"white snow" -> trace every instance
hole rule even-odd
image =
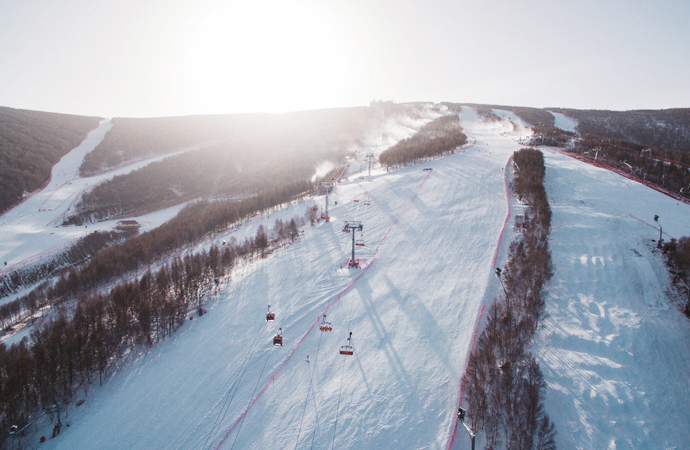
[[[555,127],[560,129],[564,131],[576,133],[577,131],[578,121],[575,119],[567,116],[561,113],[551,112],[554,117],[555,121]]]
[[[112,126],[112,122],[106,119],[100,122],[99,126],[89,134],[81,144],[61,158],[52,168],[50,180],[46,187],[26,198],[19,204],[0,216],[0,232],[4,238],[0,242],[0,275],[49,258],[92,231],[109,231],[114,229],[117,219],[81,226],[60,226],[82,195],[97,185],[118,175],[122,175],[175,154],[195,149],[188,148],[170,154],[142,160],[99,175],[88,177],[80,177],[79,168],[85,155],[94,149],[103,139]],[[142,225],[141,231],[146,231],[158,226],[175,215],[185,205],[180,205],[137,217],[129,217],[139,221]]]
[[[503,135],[525,140],[532,136],[533,132],[532,128],[527,124],[518,116],[513,111],[498,109],[492,109],[493,113],[502,119],[500,122],[493,122],[502,130],[500,131]]]
[[[554,276],[546,298],[548,316],[537,334],[535,349],[547,382],[546,409],[558,428],[558,448],[687,448],[690,432],[687,426],[690,421],[688,374],[690,370],[689,322],[666,298],[668,278],[654,240],[659,238],[659,231],[653,220],[655,214],[659,215],[665,239],[690,235],[690,207],[620,176],[556,153],[546,153],[546,187],[553,215],[550,243],[554,266]]]
[[[63,411],[63,433],[43,445],[54,448],[447,448],[453,434],[461,380],[481,306],[501,290],[493,274],[495,254],[501,267],[513,234],[510,220],[502,241],[498,242],[508,213],[504,167],[518,146],[509,130],[484,123],[473,109],[464,108],[461,118],[474,143],[453,155],[421,166],[392,172],[372,171],[372,182],[354,176],[338,186],[330,201],[332,222],[309,226],[297,242],[250,266],[237,269],[208,304],[209,313],[186,323],[178,332],[111,375],[102,387],[92,386],[84,404]],[[687,320],[665,299],[667,281],[660,257],[651,251],[658,233],[650,217],[657,213],[668,237],[689,235],[690,208],[642,185],[548,150],[546,188],[553,212],[551,243],[555,274],[547,289],[548,317],[536,336],[534,348],[547,381],[546,410],[558,427],[558,445],[563,448],[685,448],[690,441],[687,374],[690,369]],[[357,255],[367,262],[363,269],[341,269],[350,252],[351,236],[341,231],[346,220],[362,220],[365,247],[357,247]],[[459,429],[452,448],[470,448],[466,431]],[[354,356],[340,356],[338,350],[345,342],[351,330]],[[280,212],[280,218],[304,213],[304,203]],[[334,331],[320,333],[318,323],[325,312]],[[271,340],[281,326],[285,345],[273,348]],[[276,322],[264,322],[267,303],[276,314]]]
[[[483,129],[472,110],[462,125],[492,148],[473,146],[448,158],[427,164],[431,172],[415,167],[391,173],[373,172],[371,182],[354,179],[337,187],[330,222],[307,228],[305,235],[294,244],[259,262],[252,270],[233,275],[232,281],[209,306],[209,314],[189,322],[173,336],[112,377],[104,387],[93,390],[82,407],[69,409],[69,428],[49,445],[64,447],[126,447],[147,448],[236,446],[240,448],[329,447],[381,448],[394,446],[439,448],[448,445],[455,421],[461,378],[481,303],[497,289],[492,261],[507,212],[504,167],[518,144]],[[366,247],[358,247],[358,256],[368,262],[364,269],[352,270],[339,268],[350,252],[351,236],[340,231],[345,220],[362,220]],[[351,330],[355,355],[342,357],[338,352]],[[325,312],[333,325],[333,332],[323,335],[316,326]],[[274,348],[270,341],[281,326],[286,346]],[[263,317],[268,303],[277,315],[276,322],[267,324]]]

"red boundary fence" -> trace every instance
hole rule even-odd
[[[644,185],[659,192],[684,203],[690,204],[690,199],[678,193],[670,191],[646,180],[642,180],[635,176],[618,168],[586,158],[578,154],[562,150],[554,150],[558,153],[571,157],[580,161],[615,173],[636,182]],[[684,166],[680,163],[673,162],[673,164],[679,164]]]
[[[508,168],[512,160],[512,155],[508,160],[504,169],[504,180],[506,192],[507,206],[507,213],[500,233],[498,239],[492,262],[492,269],[495,267],[500,250],[505,230],[511,216],[511,212],[510,189],[507,177]],[[466,358],[469,364],[469,358],[474,348],[478,331],[486,304],[485,302],[482,302],[476,323],[470,347],[468,350]],[[448,449],[451,449],[457,433],[459,419],[456,414],[454,421],[453,431],[448,444]],[[465,378],[463,373],[459,395],[458,407],[461,407],[463,399],[465,387]]]

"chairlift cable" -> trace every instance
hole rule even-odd
[[[310,362],[308,368],[310,377],[309,384],[306,397],[304,403],[297,437],[295,446],[295,450],[298,447],[305,413],[309,398],[309,394],[313,391],[313,373],[316,368],[312,369]],[[317,351],[314,360],[314,367],[318,358],[318,354],[323,336],[323,333],[320,333],[319,342],[317,347]]]
[[[239,385],[248,366],[249,361],[254,352],[255,344],[258,337],[263,328],[263,324],[260,324],[250,346],[247,351],[240,366],[241,368],[238,378],[233,383],[224,396],[223,404],[212,426],[211,430],[207,433],[206,438],[202,447],[206,448],[208,441],[215,430],[225,417],[239,388]]]
[[[343,359],[342,367],[341,372],[341,379],[336,410],[336,416],[334,425],[334,429],[332,443],[332,447],[330,448],[334,449],[335,439],[337,430],[337,426],[339,415],[339,407],[341,399],[342,390],[344,375],[345,360]]]
[[[257,378],[257,382],[256,382],[254,390],[250,398],[253,399],[255,395],[262,377],[268,360],[271,353],[270,351],[266,351],[266,356],[262,370],[260,374]],[[236,434],[235,439],[232,444],[231,449],[233,449],[239,436],[246,415],[244,415],[241,420]],[[250,402],[251,404],[251,399]]]

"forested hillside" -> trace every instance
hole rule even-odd
[[[556,112],[560,112],[578,120],[578,130],[582,133],[597,137],[629,141],[638,145],[659,147],[665,150],[677,149],[685,152],[690,151],[690,108],[679,108],[677,109],[654,110],[612,111],[561,109],[552,109]]]
[[[382,153],[379,158],[379,162],[387,168],[398,167],[416,163],[448,153],[452,152],[467,142],[467,138],[462,129],[458,115],[442,116],[427,124],[417,133],[408,139],[404,139]]]
[[[99,118],[42,112],[0,107],[0,212],[5,211],[20,200],[25,192],[33,192],[49,179],[52,165],[82,141],[90,131],[98,125]]]
[[[514,113],[526,123],[534,127],[545,127],[549,128],[554,126],[554,118],[552,114],[545,109],[540,108],[499,105],[489,105],[469,103],[463,103],[459,104],[453,103],[446,103],[449,109],[460,112],[462,106],[475,108],[479,114],[486,118],[497,120],[501,118],[493,114],[492,110],[496,109],[515,112]]]
[[[259,139],[267,139],[270,135],[298,137],[307,140],[327,138],[326,142],[333,140],[348,139],[354,134],[359,134],[367,119],[368,108],[341,108],[337,109],[293,112],[281,114],[253,114],[209,115],[139,119],[125,118],[113,118],[113,128],[99,146],[85,158],[80,170],[83,175],[89,175],[121,165],[130,161],[161,154],[165,154],[191,147],[203,147],[211,145],[219,145],[226,150],[231,148],[233,143],[246,146],[248,141]]]
[[[150,211],[197,198],[236,198],[249,196],[289,183],[308,180],[314,175],[316,167],[325,161],[337,164],[347,155],[358,149],[369,126],[370,109],[366,108],[344,109],[300,112],[285,114],[149,119],[117,121],[103,143],[90,154],[98,156],[100,162],[96,163],[93,157],[89,166],[100,170],[134,159],[166,152],[171,152],[195,145],[201,148],[180,153],[131,173],[117,177],[84,195],[78,206],[78,214],[70,219],[70,224]]]

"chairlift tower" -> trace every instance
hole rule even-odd
[[[366,157],[368,161],[368,176],[371,177],[371,168],[374,157],[374,154],[372,153],[368,153],[366,156]]]
[[[326,222],[330,222],[329,209],[329,194],[334,186],[335,182],[334,181],[331,181],[327,182],[321,182],[322,188],[324,188],[326,193],[325,198],[325,216],[324,218]]]
[[[349,267],[357,267],[356,263],[355,254],[355,231],[363,231],[363,225],[361,221],[347,221],[344,226],[343,231],[351,233],[352,241],[351,259]]]

